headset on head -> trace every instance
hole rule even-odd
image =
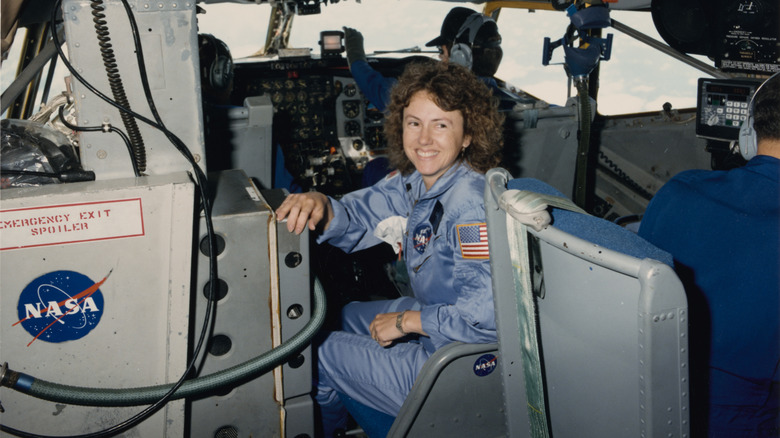
[[[206,46],[211,46],[210,50],[214,50],[214,59],[204,72],[208,77],[208,82],[212,89],[216,91],[224,91],[229,87],[233,74],[233,66],[232,57],[226,44],[212,35],[203,33],[199,35],[205,39]]]
[[[757,155],[758,143],[754,125],[754,107],[756,96],[765,84],[780,74],[780,72],[777,72],[761,83],[752,96],[750,102],[748,110],[748,114],[746,119],[741,126],[738,140],[740,154],[747,160],[749,160]]]
[[[468,17],[461,26],[456,34],[449,56],[449,62],[463,66],[471,70],[473,63],[473,55],[472,48],[478,32],[482,25],[489,21],[493,21],[492,19],[480,13],[476,12]],[[464,41],[462,37],[467,31],[468,33]]]

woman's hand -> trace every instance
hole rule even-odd
[[[324,220],[323,230],[327,228],[334,215],[333,209],[327,196],[317,192],[305,192],[307,193],[293,194],[288,195],[282,204],[276,209],[277,220],[281,221],[287,218],[287,227],[288,231],[300,234],[308,224],[308,228],[313,232],[319,223]]]
[[[411,333],[415,333],[427,335],[422,329],[421,324],[420,311],[404,311],[401,320],[401,331],[397,327],[398,318],[402,313],[397,312],[378,314],[371,323],[369,328],[372,338],[378,342],[380,346],[385,347],[389,346],[397,339]]]

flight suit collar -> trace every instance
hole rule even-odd
[[[426,191],[425,185],[419,172],[415,171],[410,178],[410,182],[412,187],[412,196],[415,201],[420,201],[437,197],[451,188],[460,177],[465,173],[469,171],[470,167],[465,161],[459,160],[438,179],[430,190]]]

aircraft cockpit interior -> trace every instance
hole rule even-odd
[[[430,354],[399,411],[392,415],[341,394],[350,422],[335,436],[380,437],[451,436],[530,437],[698,437],[693,425],[688,350],[698,340],[688,326],[690,301],[671,255],[639,237],[636,231],[652,198],[673,176],[690,169],[726,170],[743,166],[751,156],[739,139],[761,85],[780,72],[780,10],[775,0],[510,0],[506,1],[332,0],[2,0],[2,108],[0,156],[0,437],[261,437],[322,438],[317,401],[318,342],[341,325],[343,309],[354,301],[415,300],[412,279],[421,266],[409,266],[391,240],[350,252],[320,240],[322,225],[291,233],[277,211],[291,195],[323,194],[331,204],[395,176],[384,100],[409,66],[459,62],[479,55],[482,28],[488,22],[493,44],[503,50],[491,75],[477,75],[502,122],[499,164],[484,173],[479,199],[486,212],[474,238],[490,255],[460,254],[463,259],[481,259],[490,279],[494,312],[491,342],[454,341]],[[634,77],[659,76],[681,64],[689,76],[654,87],[652,108],[613,113],[608,105],[651,101]],[[626,54],[628,39],[671,64],[635,63],[611,77],[610,67]],[[433,209],[430,230],[400,228],[399,242],[413,233],[418,253],[435,246],[443,212]],[[447,31],[441,20],[453,8],[464,7],[469,18]],[[638,17],[661,38],[655,39],[620,21]],[[532,69],[544,70],[537,89],[526,88]],[[380,20],[387,38],[379,42],[370,25]],[[426,45],[428,39],[451,32],[451,41]],[[538,24],[551,17],[561,20],[555,29]],[[374,89],[367,89],[363,72],[371,71]],[[394,325],[404,337],[403,316],[401,312]],[[363,74],[354,69],[356,52]]]

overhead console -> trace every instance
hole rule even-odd
[[[770,74],[780,70],[778,62],[778,39],[780,31],[778,27],[778,16],[780,12],[777,0],[691,0],[682,2],[677,0],[652,0],[651,7],[653,21],[660,35],[671,47],[684,53],[704,55],[714,60],[715,66],[727,72]]]

